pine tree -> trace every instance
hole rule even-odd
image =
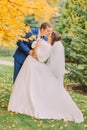
[[[77,82],[83,85],[87,86],[87,1],[85,0],[66,0],[62,14],[59,21],[58,28],[58,30],[61,34],[62,32],[62,40],[65,47],[66,61],[66,67],[69,71],[70,73],[68,74],[70,79],[72,79]]]
[[[30,28],[34,27],[32,28],[39,28],[39,27],[41,23],[41,19],[39,19],[35,20],[35,15],[33,13],[32,15],[28,15],[25,19],[24,21],[25,25],[29,26]]]

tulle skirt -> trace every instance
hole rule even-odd
[[[66,121],[73,121],[77,123],[83,122],[83,116],[80,110],[72,99],[71,97],[65,89],[61,85],[60,80],[56,79],[54,75],[52,73],[47,65],[43,63],[38,62],[37,60],[30,56],[28,56],[25,61],[20,71],[14,84],[12,92],[10,98],[8,106],[8,110],[19,113],[24,114],[35,117],[35,118],[44,119],[56,119],[60,120],[63,119]]]

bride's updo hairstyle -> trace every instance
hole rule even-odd
[[[51,45],[52,45],[57,41],[61,40],[61,36],[58,32],[54,31],[53,31],[51,35]]]

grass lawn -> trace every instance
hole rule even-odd
[[[0,60],[2,60],[13,61],[13,59],[14,61],[13,56],[0,56]]]
[[[84,122],[80,124],[76,124],[72,122],[64,122],[62,119],[61,121],[55,120],[46,120],[46,119],[44,120],[32,118],[29,116],[21,114],[14,113],[7,111],[8,102],[12,88],[12,79],[13,71],[13,67],[8,66],[0,65],[0,130],[87,130],[87,97],[84,96],[80,94],[72,92],[73,91],[69,92],[72,97],[82,111],[83,112],[85,121]]]

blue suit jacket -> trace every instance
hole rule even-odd
[[[14,58],[18,63],[22,65],[24,61],[28,55],[30,50],[31,50],[31,45],[33,41],[34,40],[30,41],[27,42],[23,40],[19,40],[17,43],[18,48],[17,49],[13,56]],[[22,38],[28,38],[33,35],[33,34],[38,35],[38,31],[39,33],[38,29],[39,30],[38,28],[34,28],[30,30],[32,31],[25,34],[27,35]]]
[[[32,40],[27,42],[23,40],[22,42],[20,39],[17,43],[18,47],[14,55],[13,56],[16,61],[20,64],[22,65],[24,61],[28,55],[30,50],[32,49],[31,46],[31,45],[35,39]],[[22,38],[28,38],[33,35],[36,35],[36,39],[37,37],[39,32],[39,28],[31,28],[31,32],[26,33],[26,35]],[[43,39],[47,41],[48,40],[47,37],[44,36]]]
[[[26,33],[26,35],[22,38],[28,38],[33,35],[36,35],[36,39],[37,39],[39,32],[39,28],[31,28],[31,32]],[[45,36],[43,36],[43,39],[46,41],[49,39]]]
[[[14,55],[13,56],[16,61],[20,64],[22,65],[25,59],[29,54],[29,52],[31,49],[31,45],[32,43],[31,42],[27,42],[23,40],[24,41],[20,40],[17,42],[18,47]]]

